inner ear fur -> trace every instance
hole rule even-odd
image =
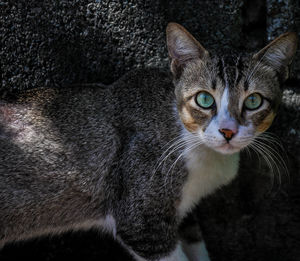
[[[169,23],[166,29],[167,40],[167,44],[169,56],[171,60],[171,70],[175,78],[179,78],[186,63],[194,59],[207,59],[209,56],[208,52],[189,32],[182,26],[176,23]]]
[[[289,66],[291,65],[292,61],[297,49],[298,41],[298,37],[296,33],[292,32],[287,32],[278,37],[274,40],[253,56],[254,62],[261,62],[269,66],[279,73],[284,82],[289,76]]]

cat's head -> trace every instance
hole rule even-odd
[[[268,129],[275,116],[281,100],[283,82],[288,78],[289,68],[297,47],[297,35],[293,33],[283,34],[253,56],[246,57],[232,56],[211,56],[197,40],[181,26],[175,23],[170,23],[167,28],[167,42],[169,54],[171,61],[171,70],[173,74],[178,111],[182,122],[187,130],[198,137],[208,147],[225,154],[231,154],[239,151],[249,145],[255,137]]]

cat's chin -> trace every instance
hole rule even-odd
[[[236,147],[229,143],[227,143],[223,145],[218,147],[214,147],[213,149],[218,152],[222,154],[226,154],[228,155],[232,154],[237,153],[242,149],[237,147]]]

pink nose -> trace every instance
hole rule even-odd
[[[235,131],[229,129],[223,128],[224,129],[219,129],[219,131],[224,137],[227,141],[231,140],[232,138],[236,133],[237,132],[233,132]]]

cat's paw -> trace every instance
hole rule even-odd
[[[158,261],[189,261],[189,260],[184,253],[183,249],[182,251],[182,246],[179,244],[178,244],[175,250],[171,253],[170,254],[169,256],[159,259]]]
[[[183,250],[181,244],[178,249],[178,260],[181,261],[189,261],[189,260]]]
[[[205,245],[204,241],[200,241],[202,242],[198,242],[189,244],[184,242],[183,244],[182,242],[182,247],[183,251],[188,258],[187,260],[190,261],[210,261],[209,255]]]

